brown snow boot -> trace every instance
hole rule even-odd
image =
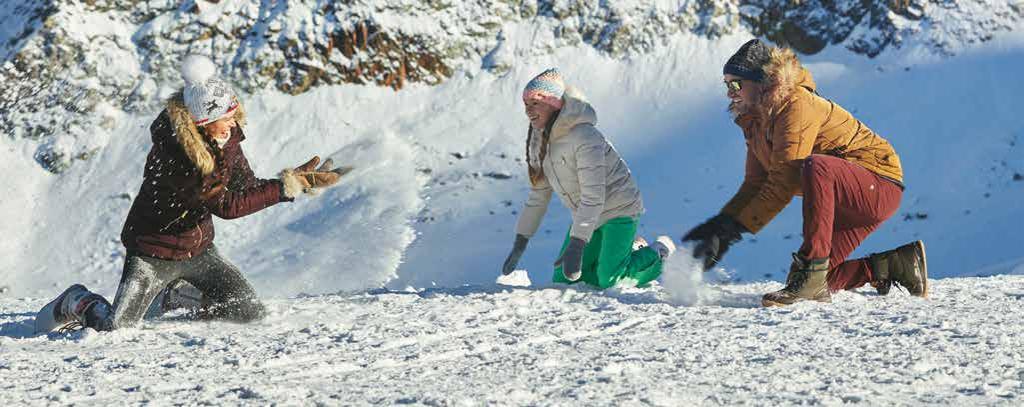
[[[871,284],[875,287],[879,295],[887,295],[893,285],[905,288],[911,295],[926,298],[928,294],[927,268],[924,242],[919,240],[885,252],[873,254],[869,257],[874,280]]]
[[[829,270],[829,258],[815,259],[805,259],[797,253],[793,253],[793,261],[787,279],[786,285],[783,289],[766,294],[762,297],[762,306],[770,307],[790,305],[794,303],[809,300],[831,303],[831,296],[826,281]]]

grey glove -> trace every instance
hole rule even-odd
[[[529,239],[523,235],[517,234],[513,248],[504,263],[502,271],[502,275],[508,275],[514,271],[522,255],[526,248]]]
[[[554,263],[555,267],[562,266],[563,275],[567,280],[575,282],[581,278],[581,269],[583,253],[587,242],[576,237],[572,237],[568,245],[560,257]]]

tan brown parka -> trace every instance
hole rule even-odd
[[[729,215],[753,233],[757,233],[769,222],[797,195],[802,195],[800,178],[802,161],[812,154],[824,154],[839,157],[859,165],[902,186],[903,174],[899,158],[889,142],[875,133],[837,104],[817,94],[815,84],[809,71],[804,68],[791,50],[773,47],[770,60],[764,69],[766,74],[761,104],[755,112],[738,116],[735,121],[743,130],[747,146],[745,178],[737,193],[722,209],[722,213]]]

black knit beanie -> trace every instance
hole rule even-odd
[[[742,45],[736,53],[728,60],[723,69],[723,74],[731,74],[746,79],[761,82],[764,78],[765,74],[763,68],[769,61],[770,55],[769,48],[758,39],[755,38]]]

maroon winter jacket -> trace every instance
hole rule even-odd
[[[186,154],[176,136],[168,111],[164,110],[150,127],[153,144],[147,158],[142,185],[126,219],[121,238],[129,254],[137,254],[170,260],[183,260],[201,254],[214,240],[214,231],[211,214],[227,220],[248,215],[283,201],[292,201],[283,194],[283,184],[277,179],[256,179],[239,143],[246,138],[238,125],[234,128],[228,142],[222,149],[207,141],[206,147],[216,162],[213,172],[204,177]]]

